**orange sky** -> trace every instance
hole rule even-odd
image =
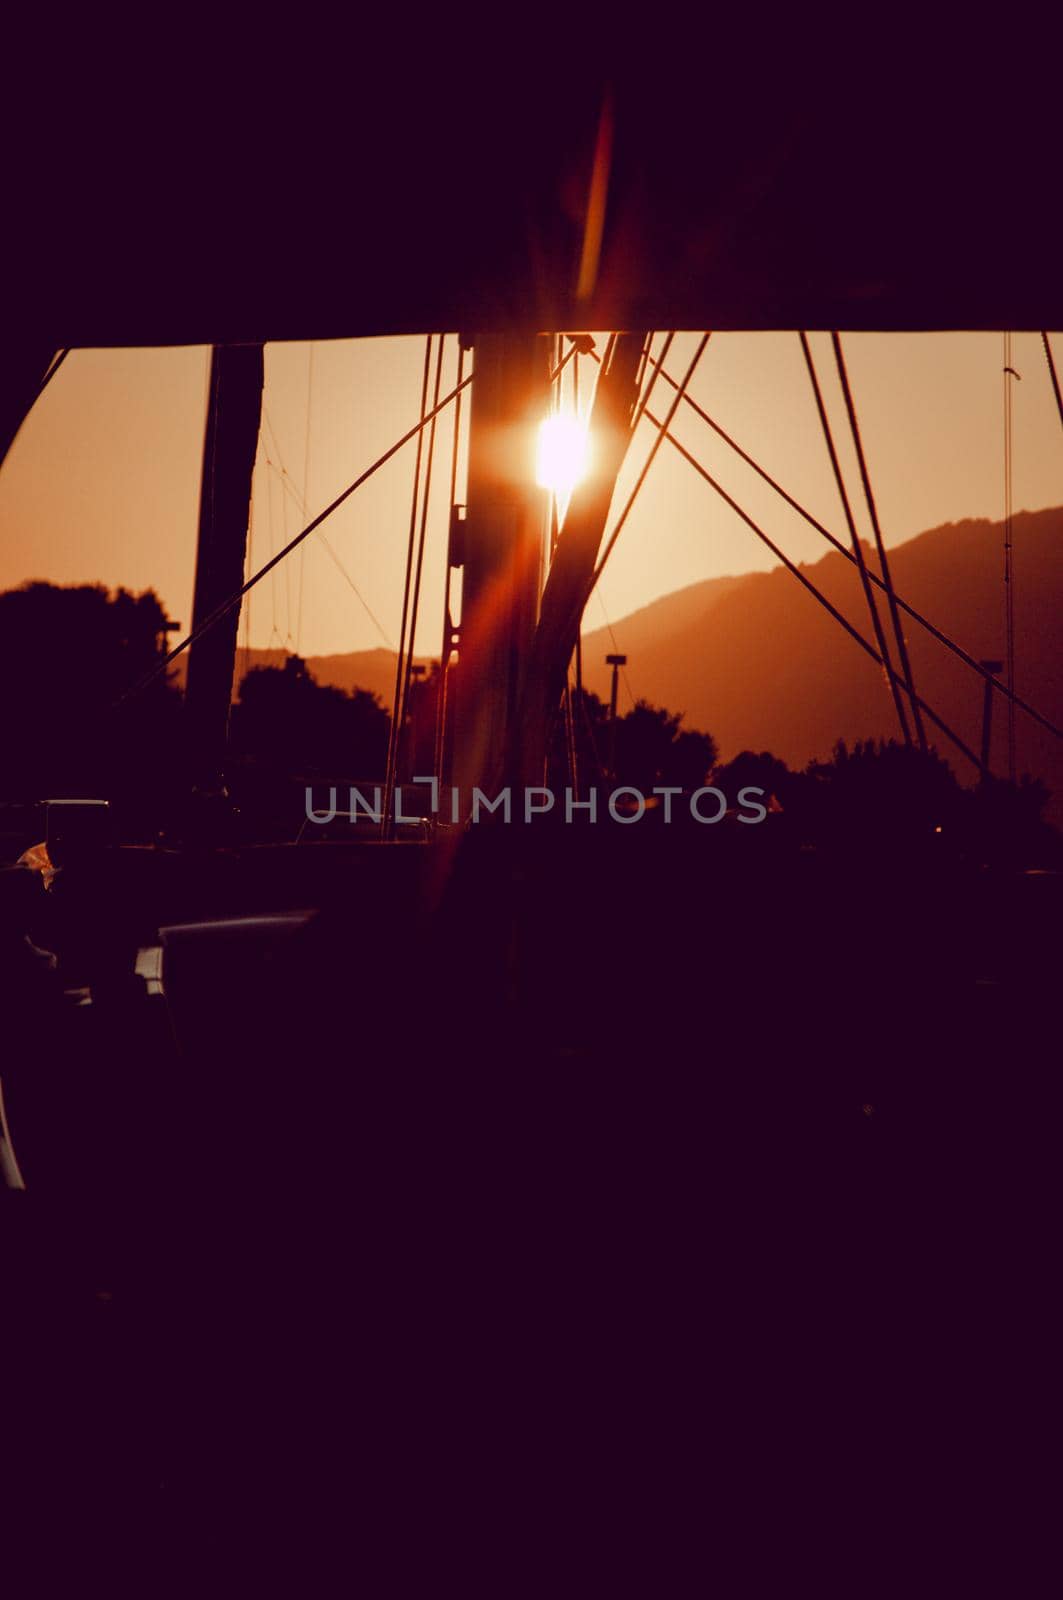
[[[178,620],[189,622],[208,355],[204,347],[160,350],[93,350],[73,352],[27,421],[0,474],[0,588],[32,578],[155,588]],[[943,521],[1003,513],[1001,342],[999,334],[847,335],[846,355],[886,542],[893,545]],[[420,337],[268,346],[266,415],[255,486],[251,552],[256,567],[299,527],[296,495],[316,512],[417,419],[424,341]],[[397,639],[414,454],[410,444],[327,524],[324,530],[384,631],[379,631],[314,534],[298,554],[255,590],[240,629],[257,645],[285,643],[309,655],[369,648]],[[721,333],[712,337],[690,389],[702,405],[826,524],[843,537],[845,531],[797,337],[789,333]],[[666,442],[662,447],[586,615],[594,629],[669,591],[708,577],[769,566],[771,557]],[[1015,511],[1063,503],[1063,440],[1038,335],[1014,336],[1014,503]],[[794,559],[813,562],[827,547],[690,414],[675,430]],[[418,649],[438,652],[451,433],[440,425]],[[813,344],[839,442],[847,436],[827,335],[815,335]],[[667,367],[677,379],[685,369],[697,336],[675,338]],[[624,474],[630,482],[653,435],[646,424]],[[859,483],[850,450],[843,452],[856,505]],[[451,339],[443,378],[453,374],[456,342]],[[1063,363],[1063,336],[1055,337],[1057,368]],[[289,475],[290,493],[280,483],[281,460]],[[1022,582],[1021,549],[1016,552],[1016,582]]]

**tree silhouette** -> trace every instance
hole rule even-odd
[[[34,582],[0,594],[0,669],[5,737],[0,745],[0,798],[25,801],[69,794],[110,798],[123,836],[149,835],[185,792],[188,781],[181,696],[166,672],[135,694],[128,693],[163,662],[168,620],[158,596],[95,585],[63,587]],[[832,757],[795,774],[769,752],[744,751],[720,766],[712,736],[682,727],[682,715],[641,701],[616,721],[616,783],[648,792],[664,784],[692,791],[711,777],[734,805],[742,787],[758,787],[775,796],[785,816],[778,836],[827,848],[949,852],[980,864],[1011,868],[1063,864],[1063,842],[1042,818],[1049,793],[1040,782],[989,780],[964,790],[943,758],[891,741],[836,745]],[[319,686],[299,657],[290,657],[283,667],[256,668],[245,677],[232,718],[233,769],[241,797],[257,792],[278,803],[270,822],[287,836],[293,815],[292,785],[308,781],[379,783],[385,774],[390,718],[374,694]],[[596,694],[571,695],[571,730],[581,789],[612,787],[608,709]],[[440,671],[437,664],[411,683],[408,717],[399,749],[400,780],[433,772]],[[558,792],[570,782],[569,722],[556,719],[547,779]]]
[[[980,864],[1012,868],[1025,868],[1033,866],[1063,867],[1063,843],[1058,832],[1044,820],[1043,812],[1052,794],[1043,783],[1025,775],[1016,783],[990,777],[963,796],[964,802],[958,822],[960,840],[965,853]]]
[[[166,673],[130,698],[122,700],[162,660],[166,646],[166,611],[153,591],[135,595],[121,588],[112,596],[103,585],[60,587],[38,581],[0,594],[0,677],[5,735],[0,750],[0,795],[15,800],[82,794],[111,798],[128,816],[157,804],[182,771],[181,698]]]
[[[927,843],[955,825],[962,805],[962,791],[948,763],[933,750],[925,752],[897,741],[858,741],[850,748],[844,740],[836,744],[830,762],[812,762],[806,770],[810,781],[803,791],[816,839],[875,841],[877,847],[901,848]]]
[[[579,786],[584,789],[604,781],[607,756],[607,709],[596,694],[585,690],[581,693],[572,690],[568,710],[562,708],[555,721],[548,753],[548,782],[558,794],[571,782],[569,745],[570,741],[569,716],[571,720],[571,739],[574,746]]]
[[[238,762],[272,775],[283,774],[291,777],[382,780],[386,763],[390,718],[375,695],[358,689],[349,694],[340,689],[319,685],[298,656],[290,656],[282,668],[255,668],[244,677],[233,713],[231,735],[233,754]]]
[[[761,788],[769,801],[773,799],[785,813],[797,800],[799,791],[805,780],[803,775],[792,772],[781,759],[766,751],[756,753],[746,750],[713,770],[713,781],[735,804],[741,790],[746,787]]]
[[[681,728],[682,716],[639,699],[629,712],[617,718],[615,741],[615,784],[635,788],[647,796],[655,786],[674,786],[689,790],[702,785],[717,756],[716,743],[709,734]],[[611,783],[612,775],[608,772],[610,741],[608,709],[597,696],[587,691],[572,694],[572,723],[581,786]],[[550,764],[551,782],[558,788],[570,783],[566,719],[562,714],[555,725]]]
[[[430,775],[435,773],[437,720],[442,679],[439,661],[432,661],[425,672],[411,676],[406,724],[398,753],[398,781],[408,781],[416,775]],[[453,694],[448,700],[448,729],[453,730]]]
[[[616,773],[618,781],[648,793],[657,785],[670,785],[694,790],[703,784],[717,754],[715,742],[708,734],[680,729],[683,713],[673,713],[640,699],[626,715],[618,720],[616,735]]]
[[[961,786],[947,762],[933,749],[925,753],[892,740],[836,744],[830,763],[811,763],[803,781],[792,785],[789,793],[800,811],[804,832],[816,843],[841,845],[873,840],[876,848],[898,851],[932,847],[985,864],[1016,867],[1060,862],[1062,846],[1057,832],[1042,820],[1049,793],[1044,785],[1025,777],[1017,784],[990,777],[971,789]]]

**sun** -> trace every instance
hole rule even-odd
[[[576,415],[570,412],[559,412],[545,419],[539,427],[536,466],[536,480],[539,486],[552,491],[560,498],[568,497],[585,472],[587,463],[587,430]]]

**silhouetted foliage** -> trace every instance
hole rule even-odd
[[[969,790],[960,785],[948,763],[933,749],[925,753],[892,740],[836,744],[830,763],[811,763],[805,775],[794,775],[784,784],[793,818],[806,839],[821,846],[865,846],[876,851],[907,852],[928,848],[985,865],[1023,867],[1061,862],[1059,834],[1042,820],[1050,792],[1042,784],[1025,777],[1018,785],[992,778]]]
[[[578,785],[582,789],[605,781],[608,752],[607,732],[608,708],[593,692],[572,690],[570,698],[570,709],[561,711],[554,726],[549,765],[549,781],[558,792],[571,782],[569,752],[569,719],[571,719],[571,738],[575,751]]]
[[[884,838],[909,844],[930,838],[936,831],[955,826],[963,793],[948,763],[933,750],[926,753],[893,740],[885,741],[857,741],[851,748],[842,740],[835,747],[830,763],[811,763],[807,769],[811,784],[804,793],[815,805],[818,831],[839,839],[850,835]]]
[[[383,778],[386,761],[390,718],[375,696],[359,689],[350,694],[338,689],[319,685],[298,656],[290,656],[282,668],[257,668],[248,673],[241,685],[238,703],[233,708],[231,735],[234,756],[243,763],[270,773],[291,776],[345,778]]]
[[[702,785],[717,756],[716,743],[709,734],[681,728],[682,716],[639,699],[629,712],[617,718],[615,741],[615,782],[649,795],[655,786],[673,786],[688,790]],[[610,738],[608,707],[592,692],[571,695],[572,728],[580,786],[609,782]],[[568,730],[566,715],[562,712],[555,725],[550,764],[551,782],[559,789],[569,783]]]
[[[734,803],[744,786],[763,789],[766,804],[773,798],[784,812],[793,804],[804,781],[803,775],[792,772],[783,761],[766,751],[756,753],[747,750],[740,753],[730,761],[714,768],[713,781]]]
[[[115,805],[117,825],[126,837],[149,834],[184,795],[188,784],[181,697],[166,673],[124,701],[123,697],[161,662],[166,648],[166,612],[155,593],[30,583],[0,595],[0,637],[4,738],[0,751],[0,799],[23,801],[61,795],[105,796]],[[942,757],[889,741],[836,745],[831,759],[797,774],[769,752],[744,751],[720,766],[712,736],[683,728],[681,714],[640,701],[615,724],[615,783],[648,792],[665,784],[691,791],[711,779],[735,805],[741,789],[755,786],[777,801],[768,825],[781,837],[821,849],[907,853],[927,850],[984,865],[1014,868],[1063,865],[1061,837],[1042,819],[1049,791],[1029,777],[1014,785],[996,778],[965,789]],[[384,779],[390,716],[375,695],[319,685],[296,656],[282,668],[259,668],[246,675],[232,718],[233,767],[239,799],[263,797],[270,826],[285,832],[302,807],[292,799],[292,784]],[[612,785],[608,708],[593,692],[571,696],[571,720],[558,716],[550,752],[549,781],[558,792],[568,784],[570,727],[581,787]],[[437,664],[411,681],[409,711],[399,748],[400,780],[433,772],[440,673]]]
[[[671,785],[694,790],[703,783],[718,754],[715,741],[707,734],[680,728],[683,713],[672,713],[640,699],[624,717],[618,719],[616,734],[616,769],[618,780],[648,793],[657,785]]]
[[[0,595],[0,670],[4,736],[0,753],[0,797],[15,799],[84,794],[110,798],[129,816],[157,804],[182,771],[181,697],[165,674],[119,706],[117,702],[162,660],[166,647],[165,610],[152,590],[136,595],[122,589],[111,595],[103,585],[60,587],[35,581]]]
[[[1063,866],[1063,843],[1057,830],[1045,821],[1042,815],[1052,794],[1043,783],[1025,775],[1015,784],[999,779],[988,779],[964,795],[961,838],[966,853],[981,864],[1005,867]]]
[[[744,786],[758,786],[775,799],[773,826],[795,843],[868,855],[908,855],[929,851],[938,859],[962,860],[981,865],[1015,867],[1063,864],[1063,841],[1042,816],[1050,794],[1043,784],[1024,777],[1017,785],[990,779],[968,789],[960,784],[946,761],[934,749],[925,753],[895,741],[858,741],[851,747],[841,740],[828,761],[810,763],[805,772],[794,772],[769,752],[745,751],[714,770],[712,779],[733,801]]]
[[[436,734],[439,697],[442,681],[439,661],[432,661],[425,673],[411,675],[407,717],[398,753],[398,781],[409,780],[416,775],[430,775],[435,773],[436,757]],[[453,731],[453,697],[448,704],[448,730]]]

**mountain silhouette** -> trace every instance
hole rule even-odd
[[[726,760],[742,749],[769,750],[795,768],[829,756],[835,741],[896,737],[899,725],[884,674],[788,571],[779,566],[771,571],[691,586],[583,638],[584,681],[599,695],[608,691],[606,654],[617,649],[629,655],[627,674],[633,694],[685,714],[686,724],[710,730]],[[1005,659],[1002,524],[983,519],[944,524],[888,551],[895,591],[976,659]],[[1063,508],[1018,514],[1013,521],[1017,691],[1058,726],[1063,725]],[[910,617],[904,620],[916,690],[977,754],[980,747],[984,682]],[[1017,770],[1042,778],[1053,792],[1050,813],[1063,817],[1063,742],[1016,711]],[[831,550],[819,562],[802,565],[809,578],[863,635],[874,640],[856,566]],[[1007,703],[998,693],[994,695],[991,768],[1007,775]],[[964,783],[974,780],[974,768],[943,733],[928,723],[927,734]],[[879,590],[880,614],[890,637],[885,597]],[[879,571],[872,549],[864,546],[868,566]]]
[[[627,678],[634,695],[684,715],[684,725],[712,733],[724,762],[744,749],[769,750],[795,768],[829,757],[836,741],[897,738],[896,712],[883,673],[789,572],[778,566],[770,571],[714,578],[667,595],[604,628],[583,635],[585,686],[607,699],[610,673],[604,657],[618,649],[628,655]],[[890,569],[898,593],[977,659],[1004,659],[1003,527],[979,518],[939,526],[889,550]],[[1063,726],[1063,659],[1059,626],[1063,613],[1063,508],[1019,513],[1013,520],[1017,691],[1054,722]],[[980,749],[983,681],[910,617],[905,630],[917,691],[976,753]],[[395,654],[383,649],[306,658],[306,666],[320,684],[369,690],[390,707],[394,686]],[[1017,770],[1041,778],[1054,793],[1048,814],[1063,821],[1063,742],[1016,712]],[[833,549],[816,562],[801,564],[809,578],[866,638],[874,639],[857,569]],[[1007,702],[994,695],[991,766],[998,775],[1007,773]],[[974,768],[943,733],[928,722],[928,736],[966,784],[974,780]],[[250,667],[282,664],[284,650],[238,652],[238,678]],[[887,636],[890,622],[883,593],[876,591]],[[873,548],[864,546],[868,566],[879,572]]]

